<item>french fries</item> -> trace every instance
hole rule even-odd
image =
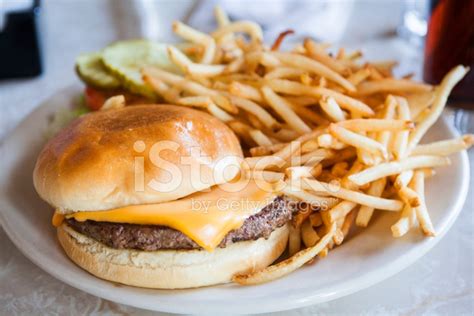
[[[221,26],[215,31],[210,35],[218,41],[223,39],[226,35],[238,32],[242,32],[248,34],[251,38],[253,43],[258,44],[262,42],[263,38],[263,33],[259,25],[251,21],[239,21],[235,22],[229,23],[228,24]]]
[[[333,98],[337,101],[341,108],[344,108],[350,111],[361,113],[362,115],[369,116],[374,115],[374,111],[367,105],[361,101],[345,95],[339,92],[325,88],[313,86],[306,86],[300,83],[281,79],[275,79],[267,82],[269,87],[273,89],[276,92],[285,93],[291,95],[303,95],[318,98],[324,96]]]
[[[187,56],[178,49],[172,46],[168,46],[168,55],[171,61],[172,61],[178,66],[186,73],[196,76],[202,76],[206,77],[215,76],[222,74],[226,69],[226,65],[216,65],[200,64],[192,62]]]
[[[262,43],[263,37],[261,26],[251,21],[232,21],[219,6],[214,11],[218,28],[208,35],[180,22],[173,23],[173,31],[186,42],[168,48],[169,59],[182,71],[178,74],[148,66],[141,70],[143,81],[165,102],[194,108],[204,111],[226,123],[235,133],[241,142],[245,155],[241,168],[241,176],[270,183],[276,192],[304,205],[293,216],[288,240],[289,258],[262,270],[233,277],[234,282],[247,285],[267,282],[290,273],[304,264],[328,255],[332,249],[345,241],[354,223],[359,227],[368,227],[374,213],[381,211],[396,212],[400,217],[391,227],[392,236],[400,238],[418,225],[425,236],[434,236],[436,232],[427,208],[425,198],[425,180],[435,175],[434,167],[449,166],[449,155],[470,148],[474,143],[474,135],[468,134],[456,139],[420,144],[421,139],[440,116],[452,89],[470,69],[459,65],[449,72],[438,86],[415,82],[408,76],[398,79],[393,74],[394,61],[361,63],[361,51],[347,52],[341,47],[335,56],[328,53],[329,45],[307,39],[290,51],[280,51],[280,42],[293,31],[282,32],[271,48]],[[116,97],[108,99],[103,109],[121,107],[123,99]]]
[[[288,53],[273,52],[272,54],[277,58],[283,63],[290,66],[307,70],[333,81],[341,86],[348,91],[352,92],[356,91],[354,85],[347,80],[336,72],[331,69],[323,64],[304,56]]]
[[[180,22],[173,22],[173,31],[182,38],[192,42],[196,44],[204,44],[205,48],[203,55],[201,59],[201,63],[206,64],[210,64],[214,58],[215,53],[216,49],[216,43],[212,37],[204,33],[198,31]]]
[[[279,96],[272,90],[268,87],[264,86],[261,90],[266,100],[272,107],[282,118],[284,120],[296,131],[302,134],[310,132],[311,130],[304,122],[292,109],[291,105],[283,98]]]
[[[324,51],[324,49],[319,46],[313,41],[309,39],[305,39],[304,46],[309,56],[319,62],[325,65],[329,68],[341,75],[343,75],[347,72],[347,68],[344,64],[339,62],[338,60],[331,57]]]
[[[316,192],[323,192],[340,199],[353,202],[361,205],[365,205],[374,208],[390,211],[399,211],[403,208],[403,203],[398,200],[394,200],[386,199],[343,188],[332,189],[329,183],[322,182],[315,180],[303,178],[302,183],[303,189],[310,190]]]
[[[330,124],[329,129],[330,134],[342,142],[364,150],[372,154],[381,155],[384,159],[388,159],[388,154],[385,147],[383,145],[372,139],[348,130],[336,124]]]
[[[323,111],[330,117],[332,121],[337,122],[343,121],[347,118],[345,114],[337,103],[334,98],[330,97],[326,97],[328,98],[322,98],[320,102],[320,105]]]

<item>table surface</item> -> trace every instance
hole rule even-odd
[[[474,313],[473,262],[474,207],[473,172],[471,168],[471,184],[467,200],[458,220],[440,243],[416,263],[388,280],[352,295],[329,302],[288,312],[273,314],[298,315],[330,314],[334,315],[371,314],[424,314],[455,315],[470,314]],[[0,82],[0,139],[4,138],[10,130],[42,101],[59,89],[77,81],[72,69],[73,61],[79,52],[96,50],[119,38],[137,37],[141,27],[131,19],[129,13],[112,0],[100,0],[67,1],[52,0],[44,3],[41,23],[45,68],[45,72],[40,78]],[[96,314],[100,313],[150,315],[155,313],[118,304],[95,297],[75,289],[55,279],[37,267],[22,255],[11,242],[0,228],[0,315],[36,313],[49,314]],[[395,1],[381,5],[373,1],[365,1],[358,4],[349,23],[352,34],[343,38],[357,39],[358,45],[365,49],[368,57],[402,58],[401,69],[418,72],[420,68],[420,49],[395,38],[380,38],[376,41],[366,37],[367,29],[377,29],[379,34],[390,33],[398,19],[394,13],[399,11]],[[167,23],[176,18],[182,18],[186,12],[183,7],[190,6],[190,0],[173,1],[163,1],[167,10],[162,22]],[[474,167],[474,155],[472,151],[469,156],[470,164]],[[366,33],[361,25],[365,25]]]

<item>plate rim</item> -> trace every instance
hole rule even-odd
[[[281,304],[259,301],[259,305],[253,305],[251,313],[261,313],[283,311],[317,304],[337,299],[357,292],[379,283],[395,275],[413,264],[435,247],[451,228],[462,210],[468,194],[470,175],[470,166],[467,152],[463,150],[460,154],[460,167],[463,172],[467,172],[468,176],[462,177],[461,190],[453,206],[449,220],[435,238],[424,242],[426,243],[420,251],[419,247],[413,247],[395,260],[391,261],[382,268],[378,268],[347,281],[344,288],[326,295],[319,294],[314,291],[297,298],[293,298]],[[6,208],[15,209],[1,198],[0,223],[6,234],[18,250],[33,263],[54,278],[86,293],[119,303],[148,310],[175,313],[189,313],[190,309],[185,307],[166,304],[160,305],[159,309],[149,303],[136,303],[132,300],[126,300],[106,291],[94,290],[78,281],[54,273],[54,268],[51,268],[28,252],[24,247],[20,247],[20,239],[13,229],[9,227],[8,222],[2,210]],[[0,152],[4,151],[9,139],[23,126],[25,121],[43,109],[45,102],[56,95],[77,87],[77,85],[72,85],[59,90],[38,104],[41,104],[23,118],[11,132],[6,135],[0,143]],[[446,113],[440,118],[451,134],[459,138],[459,132],[446,120]],[[239,303],[232,305],[239,309],[231,312],[244,313],[249,312]],[[204,310],[213,313],[217,313],[223,310],[211,307]],[[194,311],[200,310],[195,307]]]

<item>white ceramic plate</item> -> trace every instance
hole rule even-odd
[[[1,220],[3,227],[11,239],[22,252],[37,265],[52,275],[70,285],[89,293],[117,302],[152,310],[180,313],[255,313],[285,310],[330,300],[355,292],[388,278],[416,261],[438,242],[449,229],[457,217],[466,198],[469,180],[469,166],[466,152],[453,155],[451,168],[438,168],[436,177],[429,180],[426,187],[428,207],[438,236],[434,238],[424,238],[416,229],[400,240],[392,238],[390,228],[397,218],[397,214],[377,212],[368,229],[355,232],[342,246],[332,251],[327,258],[305,267],[286,277],[271,283],[245,287],[234,285],[227,285],[190,290],[150,290],[119,285],[98,279],[79,268],[65,256],[55,237],[55,230],[50,223],[52,209],[38,198],[32,184],[32,171],[37,156],[45,140],[42,135],[46,128],[49,116],[60,108],[68,105],[79,92],[80,87],[73,86],[60,92],[46,102],[24,120],[5,141],[1,148],[0,193]],[[425,140],[429,141],[458,136],[445,120],[440,120],[430,131]]]

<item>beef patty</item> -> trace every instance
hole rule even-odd
[[[112,248],[119,249],[136,249],[150,251],[165,249],[200,249],[202,248],[186,235],[177,230],[165,226],[102,222],[97,222],[89,220],[82,222],[77,221],[72,218],[66,220],[67,224],[76,231],[94,239]],[[230,231],[221,242],[218,247],[223,248],[232,243],[242,241],[251,240],[255,240],[262,237],[268,238],[271,232],[287,223],[291,219],[293,210],[292,204],[288,199],[281,197],[277,197],[274,201],[265,207],[258,213],[253,215],[246,219],[240,228]]]

